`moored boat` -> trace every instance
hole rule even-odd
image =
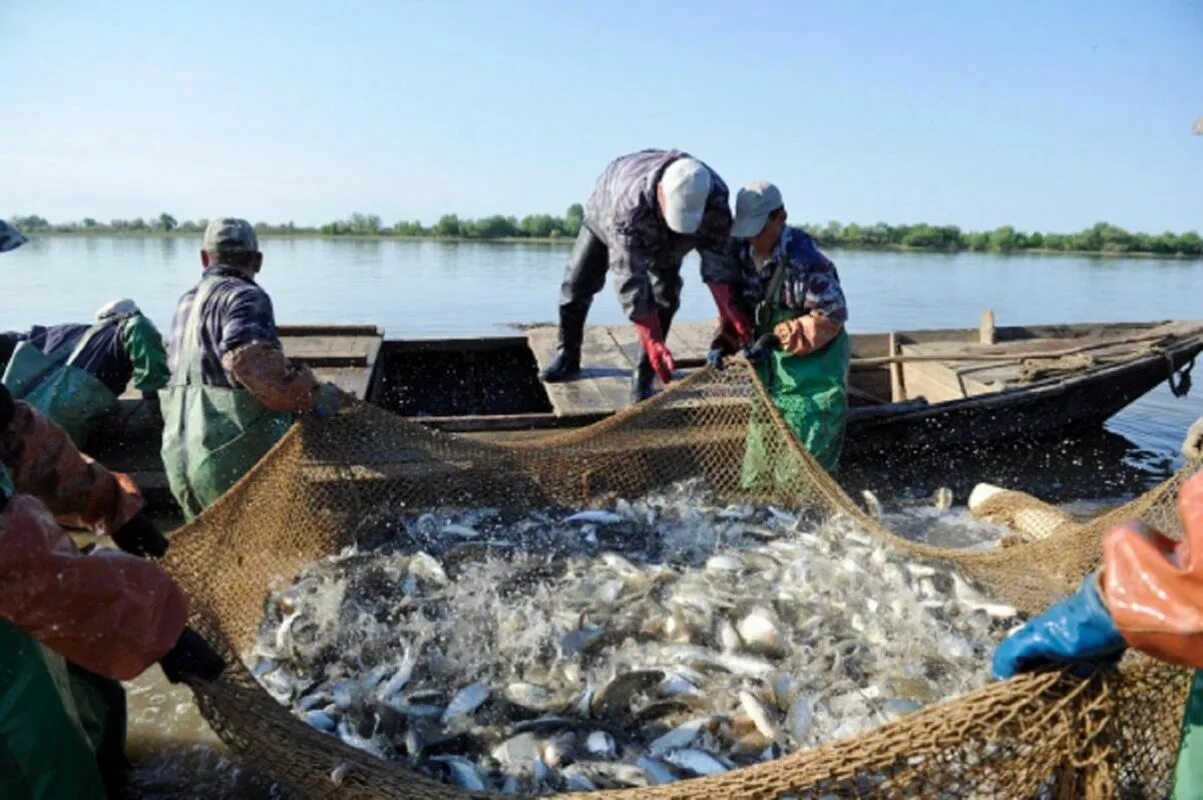
[[[1110,323],[995,327],[989,313],[978,327],[854,334],[846,449],[849,457],[919,448],[934,449],[1052,435],[1098,425],[1168,378],[1179,384],[1203,346],[1203,322]],[[586,331],[582,374],[574,381],[544,386],[537,375],[553,354],[555,329],[537,326],[509,336],[424,340],[388,340],[373,326],[280,326],[285,352],[352,394],[437,430],[497,439],[531,436],[599,421],[626,407],[630,373],[639,354],[639,344],[630,326],[592,326]],[[129,397],[111,435],[89,447],[97,459],[133,474],[140,484],[153,490],[165,485],[158,460],[158,426],[135,396]],[[668,343],[684,373],[702,367],[713,326],[702,322],[675,325]]]

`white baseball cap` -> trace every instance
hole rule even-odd
[[[664,201],[661,211],[668,227],[676,233],[693,234],[700,228],[712,184],[712,177],[708,168],[698,160],[690,158],[680,158],[670,164],[660,178]]]
[[[754,181],[739,190],[736,200],[736,210],[731,229],[731,236],[737,238],[748,238],[756,236],[763,230],[770,214],[774,211],[784,207],[780,190],[774,185],[766,181]]]

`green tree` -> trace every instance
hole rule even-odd
[[[563,221],[547,214],[529,215],[523,218],[519,224],[518,228],[521,235],[534,238],[547,238],[562,233],[564,225]]]
[[[350,232],[356,235],[367,236],[373,236],[378,235],[381,231],[382,227],[381,218],[377,215],[354,212],[347,226]]]
[[[438,237],[454,237],[462,235],[462,225],[457,215],[453,214],[442,215],[433,228],[433,234]]]
[[[169,232],[176,228],[178,224],[176,219],[171,215],[165,212],[164,212],[159,215],[156,227],[160,230],[167,232]]]
[[[86,229],[93,229],[97,227],[98,223],[96,219],[89,217],[85,217],[81,222],[82,226]]]
[[[1196,256],[1203,255],[1203,240],[1197,232],[1189,231],[1177,237],[1177,251],[1183,255]]]
[[[584,218],[584,211],[583,206],[579,203],[572,203],[566,211],[563,222],[563,233],[568,236],[574,237],[578,235],[583,224]]]
[[[393,230],[394,234],[399,236],[414,237],[419,237],[427,234],[428,232],[422,225],[420,221],[416,220],[412,221],[401,221],[394,225]]]
[[[1016,230],[1011,226],[1002,226],[990,232],[988,237],[989,245],[989,249],[997,252],[1006,253],[1010,252],[1015,249],[1017,241]]]

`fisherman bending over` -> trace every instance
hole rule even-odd
[[[320,384],[308,367],[293,367],[285,357],[278,336],[270,297],[254,280],[264,262],[252,224],[239,218],[219,218],[211,220],[204,234],[201,261],[204,270],[199,284],[181,297],[173,321],[169,351],[171,382],[161,393],[164,422],[162,457],[172,492],[187,518],[195,517],[245,474],[291,426],[294,413],[313,412],[322,417],[336,413],[342,393],[330,383]]]
[[[25,400],[59,424],[79,447],[85,447],[89,437],[103,421],[119,409],[118,398],[130,383],[157,406],[157,391],[166,385],[169,376],[166,355],[160,332],[131,299],[121,299],[109,303],[96,312],[94,324],[63,324],[46,327],[36,326],[25,332],[0,333],[0,362],[8,361],[2,380],[16,398]]]
[[[606,167],[587,203],[585,218],[570,257],[561,289],[557,354],[540,377],[547,382],[565,381],[579,373],[585,321],[594,295],[602,288],[607,270],[611,271],[623,310],[635,326],[644,348],[632,380],[631,399],[636,402],[651,396],[653,378],[658,375],[663,383],[670,382],[675,365],[665,342],[680,299],[682,258],[696,248],[701,256],[701,274],[710,287],[723,317],[746,337],[751,335],[750,321],[736,308],[730,288],[720,280],[737,272],[729,234],[731,223],[727,187],[720,177],[703,163],[678,150],[646,150],[618,158]]]

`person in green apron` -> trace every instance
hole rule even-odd
[[[169,375],[165,349],[158,330],[130,298],[109,302],[97,312],[93,324],[69,324],[34,327],[28,331],[0,333],[0,360],[8,361],[1,380],[13,394],[40,409],[66,430],[78,446],[85,447],[90,434],[119,410],[118,398],[130,383],[157,406],[159,389],[166,385]]]
[[[742,302],[753,310],[754,342],[744,351],[790,429],[825,470],[835,472],[842,448],[847,402],[846,381],[851,352],[850,341],[844,329],[848,311],[835,266],[818,249],[804,230],[786,226],[787,215],[779,189],[768,182],[753,182],[738,192],[732,236],[741,241],[739,252],[742,268]],[[742,473],[743,486],[767,488],[790,478],[778,473],[787,467],[770,459],[765,438],[768,419],[751,419]],[[737,350],[741,336],[724,318],[708,359],[719,367],[723,358]]]
[[[201,255],[203,271],[200,283],[181,297],[173,321],[169,347],[170,382],[160,393],[164,427],[161,455],[172,491],[184,515],[191,520],[241,478],[288,430],[296,413],[312,412],[321,417],[336,413],[342,393],[331,384],[318,382],[309,368],[292,366],[283,355],[269,296],[254,280],[264,263],[255,231],[248,221],[229,217],[212,219],[204,234]]]
[[[1181,540],[1176,541],[1136,523],[1117,526],[1103,538],[1103,568],[1087,577],[1074,595],[1057,603],[1027,623],[998,646],[993,659],[993,673],[998,680],[1047,666],[1082,665],[1092,668],[1114,665],[1128,646],[1161,660],[1195,669],[1182,719],[1181,737],[1172,796],[1178,800],[1203,799],[1203,537],[1203,469],[1182,485],[1177,502],[1183,533]],[[1195,423],[1182,449],[1188,457],[1197,461],[1203,454],[1203,419]]]

